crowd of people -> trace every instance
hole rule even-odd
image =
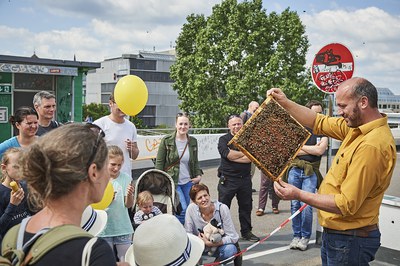
[[[142,191],[135,197],[130,160],[138,158],[137,133],[135,125],[127,119],[111,95],[109,103],[111,113],[91,123],[74,123],[63,125],[54,120],[56,106],[55,96],[47,92],[40,92],[34,96],[33,107],[19,107],[9,119],[17,132],[16,136],[0,144],[2,183],[0,187],[0,238],[4,243],[1,255],[13,260],[33,260],[35,265],[80,265],[83,260],[89,265],[195,265],[201,262],[203,256],[214,256],[216,262],[232,259],[235,265],[242,265],[242,256],[236,256],[240,250],[239,234],[234,225],[230,208],[233,197],[237,198],[241,240],[256,242],[261,239],[252,233],[252,162],[246,155],[229,142],[245,123],[240,115],[233,114],[227,117],[228,132],[219,138],[218,149],[221,158],[218,170],[218,199],[212,199],[208,186],[202,182],[203,171],[199,166],[198,143],[195,137],[189,135],[190,117],[185,113],[177,113],[175,131],[161,139],[154,169],[165,171],[171,178],[181,206],[171,214],[164,214],[155,204],[153,195],[148,191]],[[379,208],[391,178],[396,161],[396,147],[385,115],[380,113],[377,107],[377,90],[370,82],[362,78],[352,78],[342,83],[335,94],[340,117],[332,117],[322,114],[322,103],[311,100],[305,107],[293,102],[278,88],[269,89],[266,96],[271,96],[310,132],[311,136],[291,163],[284,177],[274,182],[262,172],[257,216],[264,216],[268,194],[272,200],[272,212],[279,215],[279,200],[291,200],[290,210],[293,215],[304,204],[309,205],[292,221],[293,237],[289,247],[293,249],[306,250],[311,236],[313,208],[318,209],[318,219],[323,228],[321,255],[322,265],[364,265],[372,261],[380,245]],[[27,254],[43,238],[63,234],[69,236],[35,260],[35,253],[25,257],[13,257],[13,249],[23,249]],[[327,149],[328,137],[343,141],[332,165],[324,178],[319,171],[321,157]],[[108,215],[97,213],[89,205],[101,201],[108,184],[112,185],[113,193],[111,202],[104,211]],[[91,219],[97,219],[104,223],[97,227],[96,236],[87,227]],[[249,105],[249,118],[260,105],[253,100]],[[214,230],[212,236],[205,230],[210,228]],[[88,217],[83,223],[83,216]]]

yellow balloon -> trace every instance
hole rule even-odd
[[[114,98],[116,103],[121,111],[130,116],[134,116],[141,112],[145,106],[147,102],[148,98],[148,91],[144,81],[140,78],[134,75],[128,75],[121,78],[117,83],[115,87],[114,94]]]
[[[113,201],[114,195],[114,191],[113,186],[111,182],[110,181],[107,185],[103,195],[103,197],[101,201],[96,203],[91,204],[91,206],[93,209],[102,210],[106,209],[111,203]]]

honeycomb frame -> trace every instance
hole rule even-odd
[[[279,103],[274,100],[270,95],[260,106],[232,139],[228,144],[233,144],[241,151],[267,176],[275,181],[282,177],[282,176],[293,160],[311,135],[309,131],[287,112]]]

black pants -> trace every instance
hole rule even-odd
[[[234,196],[236,196],[238,204],[239,209],[239,213],[240,231],[242,236],[246,234],[252,230],[251,222],[252,200],[252,184],[251,177],[242,178],[232,177],[225,176],[223,183],[221,185],[221,179],[218,185],[218,200],[226,205],[230,208],[231,203]]]

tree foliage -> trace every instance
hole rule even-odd
[[[82,121],[86,121],[85,120],[87,116],[92,118],[93,121],[101,117],[109,114],[109,112],[110,112],[108,107],[100,103],[92,103],[85,105],[84,103],[83,108],[82,116],[83,114]]]
[[[273,12],[269,14],[263,9],[261,0],[245,1],[225,0],[213,7],[212,14],[208,17],[192,14],[188,16],[176,43],[177,61],[171,68],[171,77],[175,82],[173,86],[182,102],[180,108],[186,112],[195,113],[192,122],[195,127],[226,127],[226,117],[230,114],[242,112],[251,100],[264,101],[267,89],[274,87],[282,87],[293,100],[297,101],[303,98],[302,94],[308,90],[310,78],[305,69],[305,56],[309,46],[308,40],[303,26],[297,13],[287,9],[280,14]]]

